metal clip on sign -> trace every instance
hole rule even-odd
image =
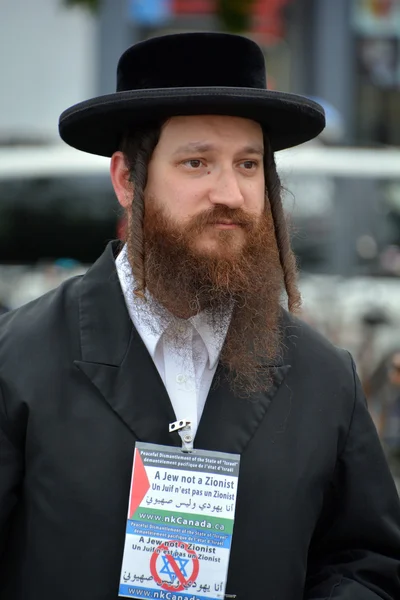
[[[181,437],[182,443],[182,452],[193,452],[193,436],[191,428],[191,420],[183,419],[169,424],[169,432],[171,433],[177,431]]]

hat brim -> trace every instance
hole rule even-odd
[[[315,138],[325,128],[325,116],[323,108],[317,103],[304,97],[293,94],[250,88],[216,87],[209,88],[199,87],[197,88],[171,88],[136,90],[121,92],[95,98],[78,104],[63,112],[59,121],[59,130],[61,138],[69,145],[85,152],[109,157],[119,149],[122,137],[126,131],[133,130],[147,122],[174,116],[208,114],[235,116],[246,118],[259,122],[264,129],[274,151],[280,150],[298,145]]]

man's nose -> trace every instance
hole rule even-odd
[[[239,185],[236,174],[232,171],[225,170],[219,174],[219,175],[214,183],[209,195],[210,199],[213,204],[219,204],[227,206],[230,208],[238,208],[242,206],[244,202],[244,198]]]

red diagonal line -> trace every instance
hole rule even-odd
[[[168,553],[166,553],[166,556],[168,561],[179,581],[183,586],[187,585],[188,580],[185,579],[173,557]]]

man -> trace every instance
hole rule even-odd
[[[322,109],[307,98],[266,90],[264,59],[257,45],[245,38],[223,34],[181,34],[148,40],[129,48],[119,61],[117,93],[84,102],[64,112],[59,122],[62,139],[81,150],[111,157],[111,176],[116,194],[127,215],[127,244],[112,243],[84,277],[74,278],[56,290],[2,318],[0,329],[1,435],[0,453],[1,543],[0,596],[1,600],[113,600],[118,596],[134,448],[137,441],[181,447],[179,433],[169,433],[169,423],[185,418],[192,424],[188,440],[198,449],[240,454],[238,497],[225,596],[239,599],[310,600],[371,600],[400,598],[400,504],[349,354],[332,346],[292,314],[300,304],[295,265],[282,208],[273,152],[314,138],[325,126]],[[289,312],[280,307],[284,289],[288,298]]]

